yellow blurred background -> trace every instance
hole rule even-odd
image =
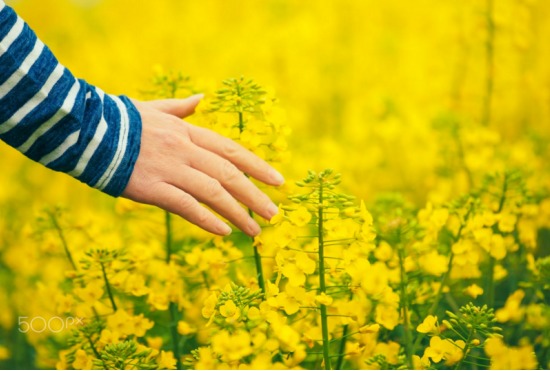
[[[550,0],[384,0],[204,0],[198,1],[176,0],[7,0],[71,72],[110,93],[140,98],[149,87],[156,66],[190,75],[195,91],[211,93],[228,77],[247,76],[274,91],[292,129],[289,146],[293,158],[288,163],[276,165],[291,183],[303,177],[309,168],[318,171],[330,167],[343,174],[343,189],[370,204],[379,194],[398,192],[420,209],[428,201],[441,204],[480,185],[485,174],[506,169],[521,169],[531,190],[550,190],[550,42]],[[163,231],[160,211],[152,229],[141,219],[118,224],[120,215],[115,213],[115,200],[92,189],[63,174],[53,172],[31,161],[0,141],[0,282],[10,282],[0,287],[0,329],[7,334],[15,333],[17,307],[31,311],[32,303],[50,295],[44,287],[62,282],[64,274],[54,260],[41,258],[59,253],[59,246],[51,242],[30,242],[37,211],[52,205],[67,205],[76,225],[95,237],[97,245],[119,246],[126,237],[117,229]],[[13,356],[14,364],[32,366],[23,352]],[[37,363],[50,368],[57,360],[43,355]],[[0,350],[12,339],[0,337]],[[79,249],[87,248],[88,240],[79,241]]]
[[[489,126],[465,141],[472,142],[473,167],[486,172],[492,169],[499,146],[506,148],[507,161],[522,167],[522,162],[531,162],[535,170],[543,164],[533,164],[538,151],[533,136],[543,141],[549,135],[550,77],[549,64],[550,2],[531,0],[422,0],[411,3],[406,1],[332,0],[311,1],[269,0],[264,1],[222,0],[189,1],[177,0],[138,1],[122,0],[14,0],[8,1],[73,73],[108,92],[138,97],[148,86],[155,64],[189,75],[198,91],[212,92],[224,78],[244,75],[274,89],[288,115],[288,122],[293,130],[290,148],[295,159],[281,169],[289,179],[299,178],[305,170],[332,167],[344,174],[344,185],[359,197],[369,199],[379,192],[400,191],[419,203],[430,197],[440,201],[465,190],[463,176],[452,170],[442,178],[437,172],[447,166],[444,153],[450,145],[433,124],[438,118],[451,116],[474,125],[481,122],[487,93],[488,63],[488,18],[495,24],[491,41],[493,75]],[[102,198],[64,175],[50,173],[0,143],[2,198],[18,197],[59,202]]]

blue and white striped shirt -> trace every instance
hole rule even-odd
[[[138,156],[141,136],[141,120],[139,112],[127,97],[110,95],[80,79],[76,79],[71,72],[59,63],[48,47],[43,44],[25,22],[4,1],[0,0],[0,139],[32,159],[54,170],[64,172],[91,186],[115,197],[120,195],[126,187]]]

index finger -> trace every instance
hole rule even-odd
[[[189,136],[193,143],[218,155],[230,161],[243,172],[264,183],[277,186],[284,184],[284,177],[266,162],[239,144],[234,141],[208,129],[189,124]]]

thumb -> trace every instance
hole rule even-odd
[[[182,99],[170,99],[154,100],[145,102],[141,102],[152,108],[156,109],[164,113],[172,115],[180,118],[184,118],[194,113],[196,107],[204,96],[204,94],[198,94]]]

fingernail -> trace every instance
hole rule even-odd
[[[198,93],[200,94],[195,94],[190,97],[190,98],[194,98],[203,99],[204,97],[204,93]]]
[[[267,209],[267,213],[269,217],[269,219],[273,218],[274,216],[278,214],[278,208],[275,204],[271,202],[268,206]]]
[[[271,169],[270,174],[271,179],[277,184],[280,185],[282,185],[285,181],[284,177],[277,171],[275,169]]]
[[[220,221],[218,225],[218,229],[220,233],[221,234],[225,236],[229,235],[232,233],[232,229],[226,224]]]
[[[261,230],[260,226],[258,224],[255,220],[251,219],[250,220],[248,224],[248,230],[250,235],[255,236],[259,234],[260,234]]]

